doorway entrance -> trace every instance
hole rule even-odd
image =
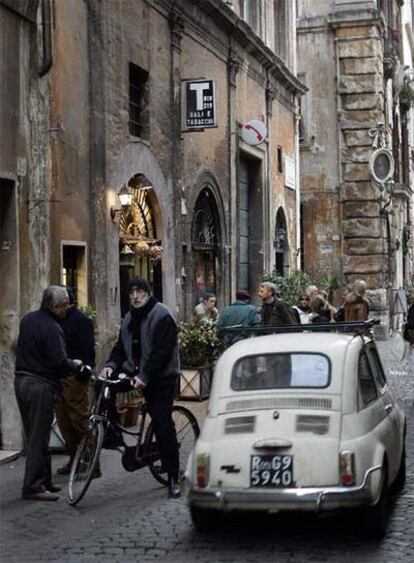
[[[194,274],[194,286],[193,288],[195,301],[194,305],[198,304],[200,300],[206,292],[217,294],[217,269],[219,234],[219,224],[217,208],[212,191],[208,188],[204,188],[197,199],[195,207],[191,233],[193,254]]]
[[[290,255],[289,248],[287,227],[285,214],[282,208],[279,208],[276,217],[275,236],[275,240],[274,244],[275,248],[275,269],[278,275],[285,276],[289,273],[290,265]]]
[[[132,192],[132,204],[121,211],[119,222],[119,235],[120,295],[121,317],[125,316],[129,309],[128,285],[132,278],[136,276],[144,277],[150,283],[154,296],[158,301],[162,301],[162,242],[158,237],[158,231],[157,226],[160,222],[160,212],[157,198],[151,182],[142,174],[137,174],[129,180],[128,185]]]

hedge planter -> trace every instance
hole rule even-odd
[[[207,399],[209,396],[212,374],[212,367],[208,366],[204,366],[200,367],[182,367],[179,382],[179,400],[196,400],[201,401]]]

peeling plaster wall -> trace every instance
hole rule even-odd
[[[305,268],[314,274],[317,263],[331,275],[339,275],[342,280],[351,281],[360,277],[365,279],[369,287],[375,313],[388,325],[389,316],[388,289],[401,283],[402,259],[395,249],[394,239],[402,230],[403,214],[399,208],[399,197],[404,194],[405,187],[397,188],[389,208],[393,214],[389,216],[383,210],[386,200],[373,182],[369,169],[369,159],[373,150],[370,129],[376,129],[379,123],[386,123],[397,132],[399,125],[391,120],[395,99],[394,85],[384,77],[385,49],[383,23],[375,2],[332,0],[324,3],[302,0],[299,4],[299,16],[298,37],[300,68],[310,89],[305,107],[305,137],[302,146],[302,186],[305,232]],[[329,230],[338,234],[341,240],[334,247],[332,256],[322,256],[318,249],[318,243],[321,238],[328,236]],[[312,59],[319,48],[321,55],[317,69]],[[320,106],[321,99],[328,110],[326,114]],[[390,235],[386,235],[389,221]]]
[[[42,290],[49,284],[50,274],[49,223],[51,194],[48,107],[49,86],[47,78],[37,80],[37,49],[36,26],[22,19],[0,6],[0,35],[3,41],[0,64],[2,76],[7,76],[7,80],[1,81],[7,88],[0,91],[0,121],[2,125],[2,137],[6,144],[0,151],[0,177],[9,178],[12,183],[10,203],[6,211],[5,221],[11,240],[12,259],[7,270],[2,272],[2,298],[0,308],[1,333],[0,340],[1,367],[0,384],[0,411],[3,447],[11,449],[22,446],[21,425],[13,388],[15,352],[20,317],[28,311],[38,308]],[[10,255],[1,259],[4,265],[10,259]]]

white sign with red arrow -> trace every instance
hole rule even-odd
[[[258,120],[251,120],[242,126],[241,134],[243,141],[250,145],[256,145],[260,144],[266,140],[267,134],[267,129],[265,125],[262,121]]]

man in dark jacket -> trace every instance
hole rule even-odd
[[[177,378],[180,372],[178,346],[178,327],[168,308],[153,297],[147,280],[137,276],[131,280],[129,287],[130,310],[124,318],[118,339],[103,370],[100,375],[109,378],[115,372],[123,372],[132,376],[134,386],[143,390],[153,424],[163,468],[168,473],[169,493],[170,499],[181,496],[179,485],[179,462],[178,447],[172,413],[173,402]]]
[[[220,315],[216,326],[218,335],[221,341],[228,347],[235,342],[248,336],[248,332],[244,333],[231,334],[230,332],[226,332],[226,328],[238,326],[239,327],[253,327],[261,324],[261,317],[259,311],[255,306],[250,304],[251,296],[247,291],[241,290],[236,292],[236,301],[224,309]]]
[[[26,436],[26,460],[24,481],[22,495],[24,499],[47,501],[54,501],[60,497],[55,493],[61,488],[51,483],[51,462],[49,450],[49,442],[55,401],[61,389],[61,380],[70,372],[77,372],[82,364],[81,360],[68,358],[62,329],[58,322],[66,315],[69,302],[67,290],[59,286],[50,286],[44,291],[40,309],[25,315],[21,322],[16,354],[15,381],[15,392]]]
[[[261,299],[263,304],[261,310],[262,322],[264,326],[271,326],[290,325],[295,324],[295,320],[290,312],[288,307],[282,299],[278,298],[275,284],[268,282],[264,282],[260,284],[258,294]]]
[[[55,411],[58,424],[70,456],[69,462],[57,469],[57,473],[61,475],[69,475],[71,464],[77,448],[88,427],[89,407],[89,379],[91,371],[87,371],[84,378],[70,374],[63,382],[63,390],[57,401]],[[67,350],[69,357],[80,358],[85,365],[93,368],[95,364],[95,352],[94,329],[92,320],[74,305],[74,294],[72,288],[67,288],[69,296],[70,307],[66,316],[60,321],[64,334]]]

